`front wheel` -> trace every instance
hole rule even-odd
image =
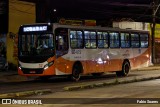
[[[75,63],[72,70],[72,80],[77,81],[80,79],[80,74],[82,71],[82,65],[78,63]]]
[[[127,76],[129,74],[130,70],[130,65],[128,61],[125,61],[122,66],[122,71],[117,71],[116,74],[118,76]]]

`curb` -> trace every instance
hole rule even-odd
[[[27,91],[22,92],[10,93],[4,94],[0,94],[0,98],[12,98],[23,97],[35,95],[42,95],[52,93],[51,89],[43,89],[45,90],[41,90]]]
[[[74,86],[68,86],[63,88],[64,91],[74,91],[84,89],[89,89],[94,88],[107,86],[120,84],[124,84],[136,82],[144,81],[156,79],[160,79],[160,76],[157,76],[153,77],[144,77],[142,78],[138,77],[140,78],[135,78],[135,77],[131,79],[125,80],[118,80],[117,78],[114,80],[109,82],[95,83],[89,84],[85,84]]]
[[[150,67],[152,68],[141,68],[130,70],[133,71],[142,71],[155,70],[160,70],[160,67],[152,67],[154,68]]]

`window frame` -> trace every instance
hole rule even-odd
[[[109,48],[120,48],[121,44],[120,39],[120,32],[116,31],[110,31],[108,32],[109,36]],[[110,33],[117,33],[118,35],[118,40],[117,41],[119,42],[119,46],[117,47],[113,46],[115,47],[111,47],[111,37]]]
[[[109,48],[109,33],[106,31],[97,31],[97,47],[101,49],[105,49]],[[103,47],[99,47],[99,41],[101,40],[103,40]],[[101,32],[103,36],[103,38],[101,39],[99,39],[99,37],[98,33]],[[105,45],[104,41],[108,42],[107,43],[106,45],[108,45],[106,48]],[[107,35],[108,36],[105,35],[106,33]],[[107,38],[104,38],[105,37]]]
[[[136,32],[132,32],[130,33],[131,43],[131,48],[140,48],[140,38],[140,34]],[[138,36],[138,38],[139,40],[132,40],[132,34],[134,34],[134,37],[136,33]],[[138,47],[133,46],[135,47],[132,46],[133,41],[139,41],[137,42],[139,45]]]
[[[97,31],[91,30],[84,30],[84,47],[87,49],[96,49],[97,47]],[[85,31],[91,32],[89,34],[92,32],[96,33],[95,34],[95,39],[92,39],[90,35],[89,36],[90,39],[86,39]],[[93,40],[94,40],[96,44],[95,43],[95,47],[91,47],[91,41],[90,43],[90,47],[86,47],[86,43],[87,45],[86,40],[92,41]]]
[[[131,48],[131,36],[130,32],[120,32],[120,42],[121,46],[120,47],[122,48]],[[127,34],[129,35],[129,39],[128,37],[129,40],[125,40],[127,39],[122,40],[121,36],[122,37],[121,33],[122,35],[122,33]],[[122,41],[127,41],[129,42],[129,46],[127,47],[126,46],[125,44],[125,47],[122,47]],[[125,34],[124,37],[126,36]]]
[[[84,35],[83,30],[71,29],[70,28],[69,34],[70,46],[71,49],[83,49],[84,47]],[[76,33],[76,37],[77,37],[78,34],[77,33],[78,31],[82,32],[82,47],[77,47],[79,46],[75,47],[72,47],[72,39],[70,36],[71,32],[71,31],[75,31]],[[76,39],[78,42],[79,38],[72,38],[74,39]]]
[[[149,47],[149,34],[147,33],[142,33],[138,34],[140,35],[140,47],[143,48],[148,48]],[[141,42],[143,41],[147,41],[148,43],[148,45],[146,47],[142,47]],[[141,40],[141,35],[147,35],[147,40]]]

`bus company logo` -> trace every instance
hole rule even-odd
[[[75,50],[73,48],[71,52],[73,54],[75,54]]]
[[[2,104],[12,104],[11,99],[2,99]]]
[[[72,49],[71,53],[74,54],[81,54],[81,50],[78,50]]]
[[[43,68],[43,64],[39,64],[39,67],[42,68]]]

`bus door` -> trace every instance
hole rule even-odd
[[[56,67],[59,71],[64,72],[66,72],[66,64],[67,62],[65,58],[64,59],[64,54],[65,56],[68,52],[68,48],[69,50],[68,45],[68,29],[61,28],[57,28],[55,31],[55,36],[56,50]]]

